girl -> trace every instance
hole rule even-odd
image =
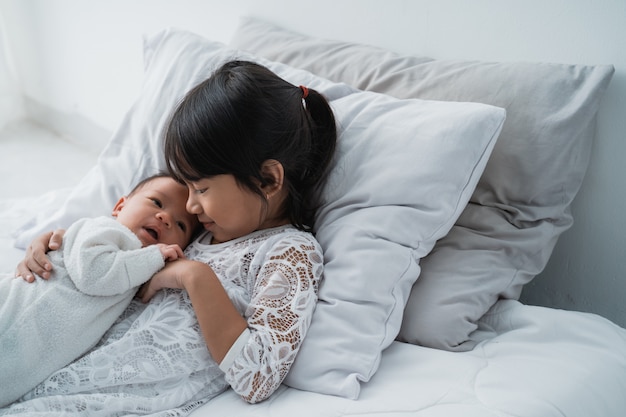
[[[314,198],[333,155],[337,138],[334,116],[327,101],[316,91],[292,85],[258,64],[235,60],[222,66],[208,79],[190,91],[173,113],[165,138],[165,158],[172,175],[187,185],[190,192],[186,208],[202,222],[206,231],[186,249],[186,259],[169,263],[139,291],[144,304],[134,301],[93,351],[50,377],[5,412],[40,410],[86,410],[98,416],[96,409],[108,410],[102,415],[121,413],[148,414],[170,409],[186,414],[229,386],[250,403],[262,401],[274,392],[290,369],[307,331],[317,298],[317,288],[323,269],[322,251],[311,233],[316,203]],[[40,237],[16,270],[19,276],[45,271],[36,260],[50,235]]]

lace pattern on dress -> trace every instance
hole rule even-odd
[[[204,245],[193,245],[189,255],[210,265],[224,284],[232,300],[237,296],[247,298],[242,304],[247,306],[243,313],[252,332],[247,344],[226,373],[226,379],[234,390],[248,402],[262,401],[276,390],[288,372],[296,356],[310,323],[317,299],[317,290],[323,267],[322,251],[312,235],[297,230],[289,226],[264,231],[244,241],[235,242],[226,251],[217,244],[208,248]],[[212,249],[221,250],[220,261],[214,264],[210,258]],[[243,289],[243,293],[235,295],[228,288],[233,285]],[[239,263],[235,262],[236,258],[245,260]],[[247,253],[242,256],[242,250]]]

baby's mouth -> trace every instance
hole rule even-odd
[[[154,229],[149,227],[146,227],[144,228],[149,235],[150,233],[150,235],[155,241],[158,240],[158,231]]]

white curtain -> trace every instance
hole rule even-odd
[[[5,125],[12,120],[22,117],[23,113],[23,107],[21,91],[19,86],[16,72],[12,61],[11,50],[6,31],[6,27],[2,11],[0,9],[0,129],[4,128]]]

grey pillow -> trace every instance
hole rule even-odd
[[[485,170],[469,203],[449,233],[437,242],[431,253],[420,261],[421,273],[410,294],[398,339],[412,343],[450,350],[470,350],[473,346],[470,335],[476,328],[476,323],[499,298],[518,299],[523,286],[543,270],[560,234],[573,225],[570,205],[578,191],[588,164],[599,103],[615,69],[610,65],[589,66],[540,63],[507,63],[432,59],[427,57],[404,56],[372,46],[316,38],[296,33],[254,18],[243,18],[230,44],[279,62],[305,69],[334,81],[347,83],[359,89],[384,93],[400,98],[479,102],[506,108],[507,119]]]

